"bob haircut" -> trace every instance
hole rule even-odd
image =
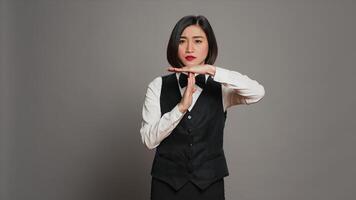
[[[184,66],[184,65],[180,60],[178,56],[178,49],[179,45],[180,37],[182,33],[187,26],[194,25],[199,25],[205,33],[207,37],[208,45],[208,54],[205,60],[205,64],[210,64],[210,65],[214,64],[218,54],[218,49],[216,40],[215,35],[211,26],[207,18],[201,15],[196,16],[194,15],[187,15],[180,19],[176,24],[171,34],[167,48],[167,59],[170,65],[174,67],[180,68]]]

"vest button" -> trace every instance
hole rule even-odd
[[[191,115],[188,115],[188,119],[191,119],[192,118]]]
[[[190,142],[190,146],[193,146],[192,142],[191,144]]]
[[[189,128],[188,130],[188,134],[191,133],[192,129]]]

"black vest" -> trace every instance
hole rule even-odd
[[[215,81],[209,76],[205,87],[195,103],[191,111],[187,111],[179,123],[173,130],[170,135],[163,140],[157,148],[155,154],[151,170],[151,175],[171,185],[175,190],[179,190],[186,182],[191,181],[201,189],[207,188],[210,184],[219,179],[229,175],[228,169],[223,149],[223,134],[226,118],[226,112],[223,108],[222,97],[221,84]],[[171,111],[181,100],[182,96],[179,89],[177,78],[175,73],[162,76],[162,85],[160,98],[161,116],[166,113]]]

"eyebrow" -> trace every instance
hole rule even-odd
[[[193,38],[205,38],[202,36],[193,36]],[[181,38],[185,38],[186,39],[188,37],[184,36],[179,37]]]

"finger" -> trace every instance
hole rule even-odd
[[[189,73],[188,80],[190,84],[194,84],[195,82],[195,77],[194,73]]]
[[[193,93],[194,93],[195,85],[195,77],[194,73],[189,73],[188,84],[187,88],[188,87],[190,92]]]
[[[171,66],[167,68],[168,71],[172,71],[173,72],[178,71],[179,68],[173,67],[171,67]]]
[[[187,83],[187,87],[190,88],[192,84],[192,74],[190,73],[188,73]]]
[[[190,69],[190,67],[185,67],[187,66],[179,68],[174,68],[175,71],[182,72],[188,72],[186,73],[191,72],[192,72]]]
[[[169,67],[168,66],[167,71],[175,71],[173,67]]]
[[[195,73],[192,73],[192,81],[194,85],[195,82]]]

